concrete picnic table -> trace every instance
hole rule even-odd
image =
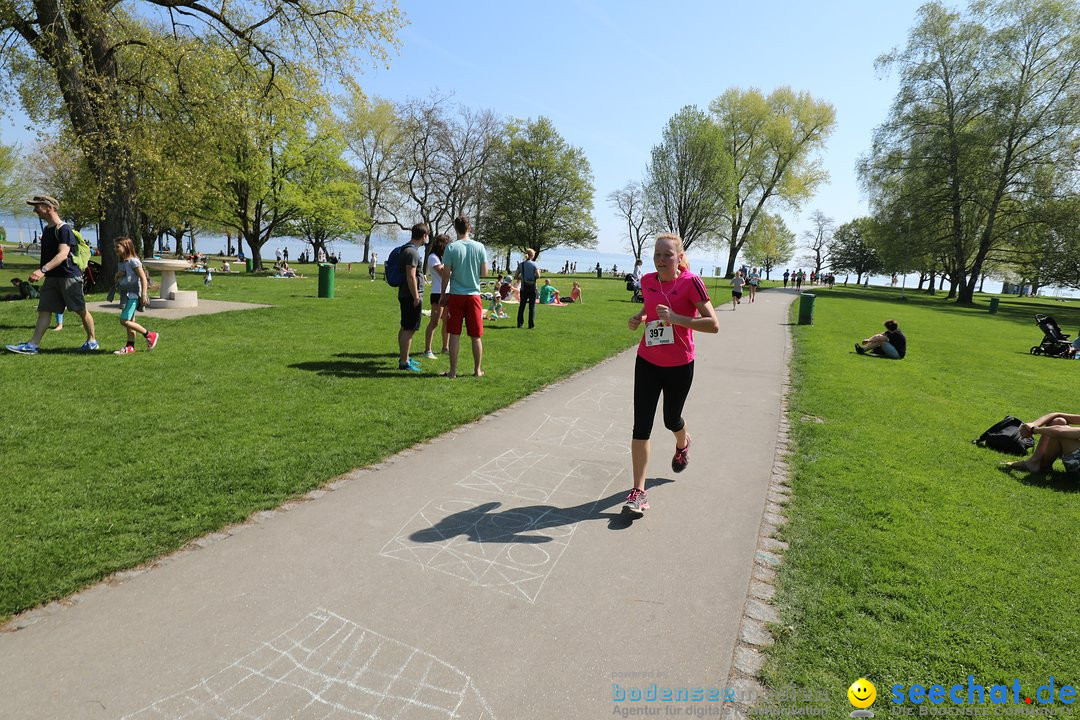
[[[179,291],[175,272],[190,270],[190,265],[186,260],[154,258],[143,260],[143,267],[161,272],[160,292],[158,297],[151,299],[150,307],[154,309],[161,308],[171,308],[198,307],[197,291]]]

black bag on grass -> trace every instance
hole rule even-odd
[[[1029,449],[1033,448],[1034,442],[1032,438],[1021,438],[1020,433],[1020,428],[1023,423],[1018,418],[1011,416],[1006,416],[1003,420],[996,423],[984,432],[974,443],[982,447],[986,447],[997,451],[1020,456],[1026,455]]]

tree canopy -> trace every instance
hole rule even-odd
[[[274,97],[275,79],[282,70],[304,66],[324,72],[345,71],[360,52],[382,60],[403,20],[393,0],[381,8],[371,0],[254,0],[210,6],[193,0],[142,0],[124,5],[115,0],[0,0],[0,27],[9,38],[2,47],[3,89],[19,88],[24,105],[33,118],[66,121],[96,180],[103,236],[139,236],[140,178],[133,153],[134,133],[144,109],[163,97],[156,91],[166,69],[173,85],[170,100],[203,77],[196,62],[207,52],[223,48],[233,53],[227,73],[263,72],[263,97]],[[106,276],[114,263],[111,243],[103,243]]]
[[[594,247],[596,237],[592,211],[593,184],[590,165],[582,150],[567,143],[557,132],[549,119],[541,117],[536,120],[512,123],[508,130],[507,139],[498,145],[491,168],[487,176],[485,242],[522,251],[530,247],[538,256],[545,250],[557,247]]]
[[[872,150],[860,167],[877,217],[902,220],[905,231],[891,234],[897,243],[916,238],[934,260],[943,263],[951,281],[950,295],[962,303],[970,303],[986,264],[1032,225],[1045,224],[1051,216],[1040,212],[1039,206],[1074,193],[1080,148],[1076,140],[1080,122],[1080,17],[1076,3],[1059,0],[999,0],[973,3],[965,13],[948,9],[937,1],[923,5],[905,46],[881,57],[879,65],[899,72],[900,88],[888,118],[876,131]]]
[[[766,96],[757,89],[731,88],[709,105],[712,119],[719,130],[726,164],[723,217],[729,252],[726,276],[733,277],[736,259],[755,223],[764,212],[778,205],[796,208],[813,195],[819,185],[829,179],[817,156],[835,127],[835,110],[831,104],[813,98],[807,93],[781,86]]]

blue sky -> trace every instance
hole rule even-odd
[[[668,3],[567,0],[527,2],[400,0],[410,24],[400,32],[401,46],[386,68],[358,62],[358,77],[367,94],[397,100],[425,96],[434,90],[453,93],[455,101],[476,109],[488,108],[505,117],[549,117],[567,141],[582,148],[592,164],[595,188],[594,213],[599,229],[599,250],[616,251],[623,249],[622,225],[605,200],[610,191],[642,178],[651,147],[658,142],[664,122],[686,104],[705,106],[729,87],[757,87],[766,92],[785,84],[836,106],[837,127],[821,157],[832,178],[798,213],[786,213],[789,227],[800,233],[809,228],[808,214],[818,208],[841,223],[867,212],[853,168],[859,155],[868,149],[873,128],[883,120],[897,88],[895,75],[880,76],[873,67],[876,56],[904,43],[920,3],[911,0],[790,2],[778,0],[748,2],[672,0]],[[0,129],[0,141],[32,145],[23,117],[9,114]]]
[[[601,251],[622,249],[622,226],[605,199],[608,193],[629,181],[642,179],[651,147],[659,141],[663,124],[685,104],[703,107],[729,87],[757,87],[766,92],[785,84],[835,105],[838,125],[821,157],[832,178],[799,213],[787,213],[788,226],[800,233],[810,227],[805,218],[817,208],[841,223],[867,212],[854,170],[857,157],[868,149],[873,128],[884,119],[896,91],[896,75],[879,75],[873,64],[877,56],[905,43],[920,3],[908,0],[791,2],[776,0],[749,2],[672,0],[668,3],[565,0],[519,3],[491,2],[407,2],[402,4],[411,24],[401,32],[402,46],[388,68],[365,69],[359,80],[368,93],[397,100],[428,94],[433,89],[453,92],[456,102],[514,117],[548,116],[567,141],[582,148],[592,164],[596,194],[594,202]]]

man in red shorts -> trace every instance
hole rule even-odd
[[[449,336],[449,348],[450,370],[443,375],[452,378],[456,377],[460,338],[463,321],[471,341],[474,364],[474,374],[478,377],[485,375],[481,368],[482,358],[483,313],[480,289],[480,278],[488,273],[486,250],[484,245],[470,238],[471,227],[468,219],[462,214],[453,221],[458,241],[447,246],[443,257],[442,276],[444,289],[440,304],[448,308],[447,325]]]

